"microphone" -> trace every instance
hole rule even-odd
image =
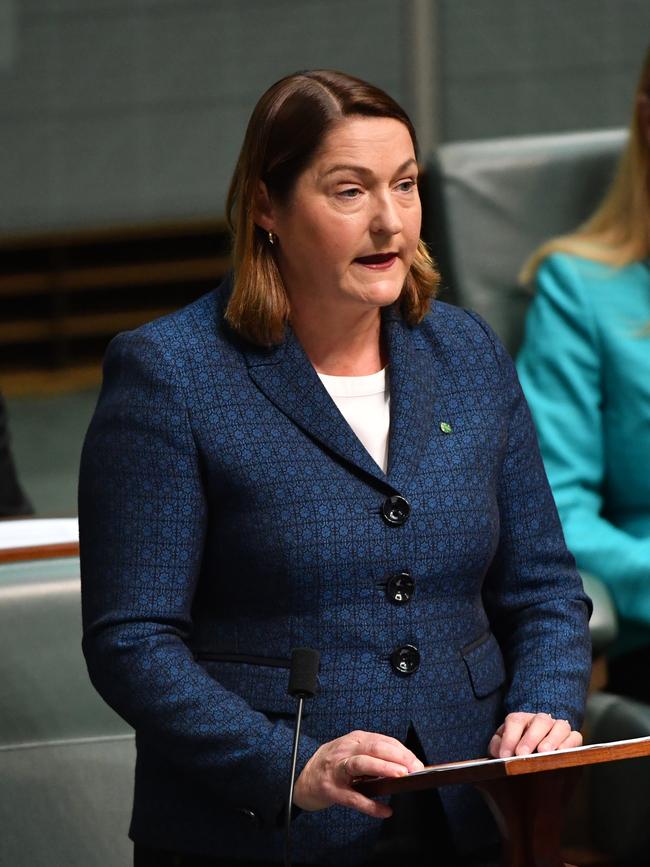
[[[319,652],[310,648],[294,648],[291,655],[290,673],[289,677],[288,694],[298,699],[296,719],[293,744],[288,803],[286,813],[285,840],[285,867],[291,867],[290,852],[290,841],[293,795],[304,700],[308,698],[313,698],[316,693],[320,658]]]
[[[313,698],[317,690],[317,682],[320,656],[318,651],[308,648],[296,648],[292,650],[288,692],[292,697],[300,699]]]

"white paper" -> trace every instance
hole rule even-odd
[[[59,519],[33,519],[0,521],[0,550],[6,550],[16,548],[35,547],[45,545],[71,543],[78,542],[79,537],[78,518],[61,518]]]

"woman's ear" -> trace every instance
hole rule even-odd
[[[266,232],[273,232],[275,223],[273,205],[270,198],[266,184],[260,180],[256,189],[253,210],[253,218],[255,223]]]
[[[650,95],[642,93],[637,97],[639,125],[647,147],[650,148]]]

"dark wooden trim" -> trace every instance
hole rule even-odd
[[[119,331],[131,329],[190,303],[219,283],[231,266],[231,233],[222,218],[202,219],[115,225],[18,235],[0,238],[1,267],[0,273],[0,367],[4,372],[23,368],[60,369],[101,357],[110,338]]]
[[[72,267],[53,273],[35,272],[0,275],[0,297],[15,297],[43,293],[51,294],[66,291],[76,292],[115,287],[142,286],[202,280],[216,281],[230,268],[231,260],[229,256],[206,256],[165,261],[161,260],[121,265],[98,265],[90,267]]]
[[[49,339],[91,336],[111,335],[120,331],[134,329],[148,322],[173,312],[176,308],[171,306],[153,308],[101,313],[84,314],[65,316],[55,320],[25,320],[0,323],[0,341],[6,344],[44,341]]]
[[[67,229],[46,231],[28,231],[2,235],[0,239],[0,249],[28,249],[34,247],[64,247],[108,243],[128,239],[151,238],[182,235],[200,235],[208,233],[224,233],[229,231],[225,218],[211,218],[162,221],[154,221],[146,223],[119,223],[103,226],[99,225],[88,228],[77,228],[71,227]]]
[[[59,543],[0,549],[0,563],[8,563],[35,560],[74,557],[79,555],[79,542],[66,542],[64,543]]]

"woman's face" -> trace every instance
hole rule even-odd
[[[317,313],[334,307],[342,313],[342,306],[359,311],[391,304],[399,297],[418,245],[421,222],[421,208],[417,185],[417,166],[411,137],[405,125],[395,119],[352,117],[344,120],[329,132],[311,164],[299,177],[288,203],[284,206],[270,205],[268,228],[278,236],[277,253],[280,270],[292,304],[305,308],[305,303]]]

